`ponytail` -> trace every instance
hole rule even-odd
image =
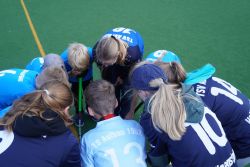
[[[52,81],[48,82],[41,86],[41,90],[37,90],[31,93],[27,94],[23,96],[18,100],[16,100],[11,108],[0,121],[0,125],[3,125],[7,130],[12,131],[12,126],[18,116],[22,115],[31,116],[29,117],[35,116],[45,120],[52,120],[49,118],[44,118],[43,113],[48,109],[49,109],[55,112],[63,119],[66,126],[70,125],[71,123],[71,119],[69,115],[65,110],[67,107],[72,105],[73,101],[73,96],[69,86],[59,81],[53,80],[55,81]]]
[[[11,108],[10,109],[0,121],[0,125],[3,125],[8,131],[12,131],[12,126],[17,117],[21,115],[34,116],[40,116],[45,109],[45,107],[42,98],[44,97],[42,97],[45,92],[43,91],[35,91],[33,92],[25,95],[20,99],[15,101]]]
[[[117,43],[118,47],[117,56],[118,54],[117,62],[118,64],[123,65],[125,60],[125,58],[127,54],[127,52],[128,44],[120,39],[117,38],[113,36],[110,37],[115,40]]]
[[[175,89],[179,86],[178,85],[170,84],[164,84],[162,79],[157,79],[150,82],[150,86],[155,86],[158,84],[159,88],[157,92],[151,97],[150,102],[152,114],[152,119],[154,126],[159,128],[165,132],[172,140],[180,140],[186,130],[184,124],[184,123],[186,119],[186,113],[183,101],[182,100],[181,93],[181,89]]]

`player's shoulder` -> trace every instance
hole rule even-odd
[[[141,125],[136,121],[134,120],[124,120],[128,125],[138,129],[142,129]]]
[[[89,47],[87,47],[89,56],[91,57],[89,58],[93,58],[93,48]]]
[[[94,128],[92,129],[91,129],[85,133],[84,134],[82,137],[82,141],[86,141],[84,142],[88,141],[92,141],[90,140],[94,138],[97,133],[98,135],[97,131],[99,131],[95,128]]]

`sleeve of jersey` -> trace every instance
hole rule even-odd
[[[141,52],[138,45],[134,45],[136,46],[129,46],[127,50],[128,54],[126,58],[126,62],[129,62],[126,64],[130,65],[128,64],[133,64],[141,61],[142,59],[143,54]]]
[[[30,63],[26,65],[25,69],[35,71],[40,73],[42,69],[42,67],[44,63],[44,59],[41,57],[36,57],[38,58],[34,58]]]
[[[140,119],[140,123],[143,129],[144,133],[150,144],[151,145],[156,145],[158,138],[157,132],[153,125],[151,118],[151,114],[147,112],[143,112]]]
[[[0,111],[0,119],[4,117],[6,113],[10,110],[11,106],[5,108],[1,110]]]
[[[81,143],[81,166],[84,167],[94,167],[94,163],[91,152],[90,151],[88,147],[87,138],[86,136],[83,136]]]
[[[126,41],[127,42],[129,46],[127,50],[128,53],[126,58],[126,62],[128,62],[128,64],[133,64],[141,61],[143,56],[144,50],[144,43],[142,38],[138,32],[130,34],[130,36],[128,36],[132,39],[132,43],[130,40],[130,42]]]
[[[93,61],[93,49],[90,47],[88,47],[88,52],[90,59],[90,63],[94,62]]]

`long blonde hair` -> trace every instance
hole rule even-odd
[[[96,49],[96,59],[99,63],[103,64],[103,62],[112,60],[114,63],[123,64],[125,60],[127,53],[128,44],[120,39],[113,36],[109,36],[107,37],[103,37],[98,43]]]
[[[154,126],[159,128],[169,135],[169,137],[173,140],[180,140],[184,133],[185,133],[186,129],[184,125],[186,118],[186,112],[185,108],[181,94],[181,87],[178,86],[180,85],[172,84],[165,84],[161,78],[160,78],[153,80],[149,83],[151,87],[159,87],[159,88],[154,94],[151,98],[149,103],[151,107],[152,117],[152,119]]]
[[[63,119],[66,126],[70,125],[71,123],[71,119],[69,114],[64,111],[67,107],[72,105],[73,101],[73,96],[71,91],[69,87],[65,84],[59,81],[53,80],[55,81],[52,81],[48,82],[41,86],[41,90],[37,90],[31,93],[25,95],[20,99],[15,101],[9,112],[7,112],[5,116],[0,120],[0,125],[4,125],[5,128],[10,131],[12,130],[12,127],[17,117],[21,115],[24,115],[32,117],[33,116],[41,118],[45,120],[49,120],[45,118],[44,119],[43,113],[47,110],[45,109],[50,109],[55,112],[59,114],[59,116]]]

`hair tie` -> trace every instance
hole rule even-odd
[[[159,86],[165,85],[165,82],[163,78],[161,78],[161,83],[160,81]]]
[[[44,90],[49,97],[49,91],[46,89],[44,89]]]

